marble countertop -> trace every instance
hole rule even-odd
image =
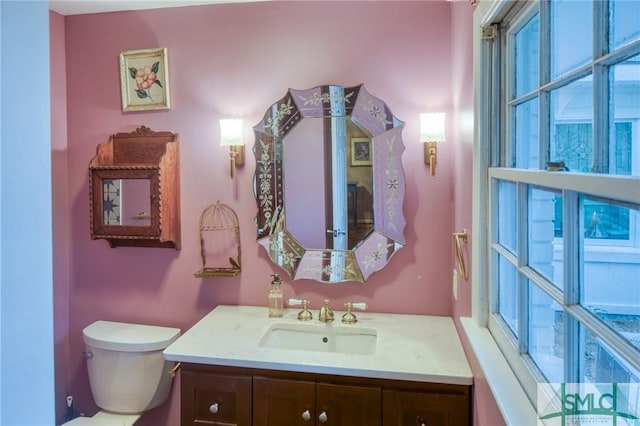
[[[474,381],[451,317],[355,312],[359,320],[356,324],[343,324],[340,320],[344,312],[335,311],[335,321],[323,324],[317,320],[317,310],[312,310],[315,319],[304,323],[297,320],[298,309],[285,309],[283,318],[268,318],[267,307],[221,305],[214,309],[174,342],[163,352],[166,360],[190,363],[328,374],[451,384],[470,385]],[[316,327],[341,327],[374,329],[378,332],[375,354],[364,354],[332,353],[262,347],[258,344],[272,325],[287,324],[303,324]]]

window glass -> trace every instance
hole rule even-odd
[[[598,201],[587,197],[583,197],[582,208],[582,213],[584,220],[584,235],[585,239],[596,239],[619,240],[625,241],[621,247],[630,245],[626,242],[630,237],[631,218],[632,219],[637,218],[637,211],[633,211],[626,207],[610,203]],[[636,237],[636,244],[631,245],[638,246]]]
[[[506,248],[513,253],[517,253],[517,247],[516,243],[518,235],[517,228],[517,197],[516,184],[511,182],[503,181],[499,181],[498,186],[498,219],[497,223],[498,229],[498,243]]]
[[[591,172],[593,163],[592,116],[593,109],[592,102],[592,77],[588,76],[555,90],[551,91],[551,100],[550,161],[558,162],[563,160],[569,171],[580,172]]]
[[[611,121],[615,123],[611,132],[613,141],[610,145],[610,151],[611,173],[623,175],[640,175],[640,129],[638,125],[640,118],[640,54],[610,68],[610,72],[611,86],[610,86],[613,117]]]
[[[640,245],[640,238],[635,230],[640,216],[640,209],[631,209],[624,206],[593,200],[584,196],[581,206],[585,224],[585,237],[581,241],[584,258],[582,267],[584,271],[583,288],[581,292],[581,304],[612,328],[621,334],[628,333],[640,333],[640,255],[637,250]],[[593,238],[607,239],[607,245],[593,244]]]
[[[540,54],[539,45],[539,16],[535,15],[515,36],[515,95],[520,96],[537,88],[539,84],[539,58]]]
[[[560,235],[556,235],[555,225],[557,212],[557,204],[559,204],[559,214],[562,215],[562,200],[558,193],[534,187],[530,187],[529,191],[528,240],[529,265],[559,288],[562,288],[563,280],[563,242],[560,228]]]
[[[517,272],[515,266],[502,256],[498,254],[499,278],[499,298],[498,305],[499,313],[512,332],[514,336],[518,337],[518,307]]]
[[[516,152],[515,167],[527,169],[540,169],[539,152],[539,139],[539,102],[537,97],[532,99],[515,107],[515,148]]]
[[[551,77],[555,78],[579,66],[587,64],[592,58],[593,30],[592,26],[593,6],[592,2],[571,0],[552,0],[551,5]]]
[[[621,359],[608,345],[582,325],[580,325],[580,343],[581,347],[580,374],[581,382],[590,383],[608,383],[625,384],[640,383],[640,372],[637,367],[630,364]],[[640,349],[640,334],[636,333],[629,333],[632,344]],[[640,405],[640,400],[635,402]],[[629,424],[627,423],[617,423],[620,424]]]
[[[638,16],[640,16],[640,1],[634,0],[617,0],[610,2],[611,6],[610,32],[611,32],[610,42],[612,45],[612,50],[636,40],[640,39],[640,26],[638,23]]]
[[[528,304],[529,320],[528,324],[529,340],[529,354],[549,382],[559,383],[564,381],[563,357],[564,352],[563,325],[563,311],[561,306],[555,302],[543,291],[529,280],[527,282],[529,293]]]

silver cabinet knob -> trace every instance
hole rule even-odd
[[[310,420],[311,418],[311,416],[309,410],[305,410],[302,414],[301,416],[304,421],[306,422]]]
[[[321,422],[319,423],[323,423],[327,422],[328,418],[327,413],[323,411],[318,417],[318,420]]]
[[[219,411],[219,405],[218,403],[214,403],[209,407],[209,411],[214,414],[218,413]]]

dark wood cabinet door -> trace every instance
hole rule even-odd
[[[365,386],[350,386],[325,383],[318,383],[316,387],[316,425],[351,426],[381,426],[381,388]]]
[[[250,376],[242,376],[222,375],[182,370],[181,376],[181,426],[251,426],[252,394],[252,381]]]
[[[470,414],[469,401],[467,397],[460,395],[398,391],[392,390],[383,390],[383,426],[461,426],[470,424]]]
[[[275,379],[255,376],[253,380],[253,426],[305,426],[314,425],[315,415],[315,382]]]

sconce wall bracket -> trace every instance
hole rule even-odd
[[[436,142],[424,142],[424,163],[429,165],[430,170],[429,174],[431,178],[435,178],[435,170],[437,154]]]

